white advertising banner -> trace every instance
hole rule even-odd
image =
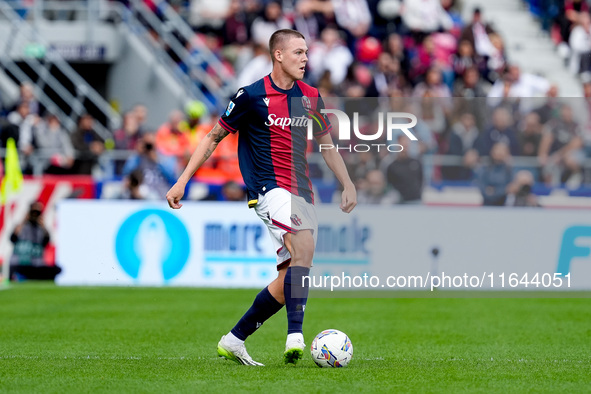
[[[319,222],[318,242],[311,276],[341,278],[366,276],[362,288],[393,289],[431,289],[436,288],[513,290],[518,289],[549,290],[591,290],[591,219],[574,210],[513,209],[501,208],[442,208],[419,206],[374,207],[360,205],[349,215],[341,213],[336,205],[318,205]],[[185,202],[182,209],[174,211],[165,205],[126,201],[64,200],[58,207],[57,261],[64,270],[56,279],[60,285],[136,285],[159,286],[262,287],[276,276],[275,252],[265,226],[255,213],[242,203]],[[322,288],[331,286],[325,280]],[[311,287],[320,287],[317,280]],[[367,284],[367,277],[375,278]]]

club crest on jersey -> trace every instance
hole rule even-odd
[[[296,226],[301,226],[302,222],[302,220],[296,215],[298,214],[292,214],[290,218],[293,225]]]
[[[311,112],[312,107],[310,99],[306,96],[302,96],[302,104],[305,110],[309,112],[310,110]]]
[[[229,116],[235,106],[234,102],[230,101],[226,110],[225,115],[225,116]]]

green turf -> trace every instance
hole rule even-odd
[[[179,289],[173,288],[61,288],[47,285],[21,284],[0,293],[0,392],[72,393],[85,392],[154,392],[165,393],[188,392],[312,392],[325,393],[362,391],[403,392],[591,392],[591,303],[589,299],[512,299],[454,298],[440,299],[311,299],[306,310],[305,335],[307,344],[321,329],[336,328],[347,333],[354,344],[354,357],[349,367],[341,369],[321,369],[315,366],[307,351],[298,366],[283,365],[283,354],[286,327],[284,310],[266,323],[247,343],[251,355],[268,366],[261,368],[245,367],[216,357],[216,345],[221,335],[227,332],[250,304],[257,291],[250,290]]]

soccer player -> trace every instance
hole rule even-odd
[[[307,284],[302,279],[310,273],[317,234],[317,222],[305,153],[307,144],[307,123],[302,127],[301,119],[309,113],[317,114],[324,106],[318,90],[302,82],[306,66],[308,49],[303,35],[295,30],[283,29],[272,34],[269,44],[273,65],[271,74],[246,87],[239,89],[218,122],[198,145],[185,169],[166,197],[171,208],[178,209],[187,183],[195,172],[210,156],[219,143],[230,133],[239,132],[238,152],[240,169],[247,189],[249,205],[266,224],[276,247],[278,277],[257,295],[252,305],[229,333],[220,339],[217,350],[219,355],[245,365],[264,365],[253,360],[246,351],[244,341],[269,318],[285,305],[287,310],[288,332],[284,356],[285,363],[296,364],[303,356],[304,342],[302,327],[308,294]],[[356,191],[340,155],[335,149],[323,149],[323,158],[343,186],[341,210],[349,214],[356,205]],[[312,132],[318,144],[332,144],[329,120],[325,116],[320,123],[325,126]]]

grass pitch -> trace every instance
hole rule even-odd
[[[348,333],[354,345],[353,362],[344,369],[319,369],[307,353],[296,367],[283,365],[282,358],[286,330],[285,311],[281,311],[246,342],[253,359],[266,363],[266,367],[256,368],[241,366],[216,357],[216,345],[221,335],[227,332],[251,303],[257,290],[178,289],[174,288],[68,288],[26,283],[0,292],[0,392],[117,392],[270,392],[458,392],[591,392],[591,302],[588,298],[520,299],[449,298],[443,299],[344,299],[314,298],[309,301],[304,327],[307,344],[323,329],[336,328]]]

